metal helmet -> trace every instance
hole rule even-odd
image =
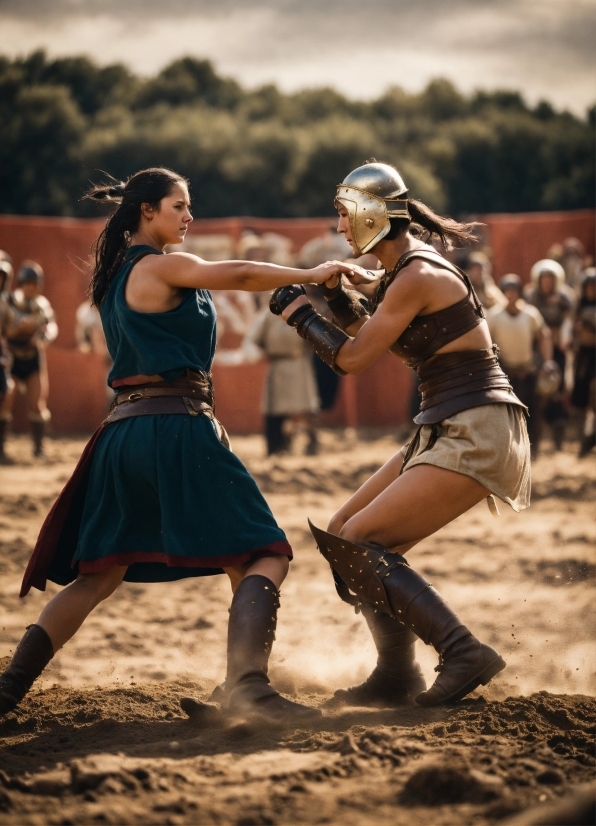
[[[17,282],[20,286],[25,283],[33,283],[39,286],[43,280],[44,273],[40,265],[33,261],[24,261],[17,273]]]
[[[390,165],[374,162],[359,167],[350,173],[337,188],[335,203],[343,206],[348,212],[353,240],[361,254],[369,252],[390,230],[390,218],[402,218],[409,219],[407,196],[408,190],[399,173]]]

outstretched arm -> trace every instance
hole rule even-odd
[[[173,288],[201,288],[211,290],[225,290],[266,291],[294,283],[309,283],[320,284],[335,275],[352,273],[352,268],[338,261],[328,262],[310,270],[297,269],[259,262],[229,260],[231,261],[208,262],[188,253],[177,252],[162,256],[152,256],[146,267],[151,269],[159,279]]]

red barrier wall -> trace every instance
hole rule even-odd
[[[546,257],[551,246],[569,237],[576,237],[583,243],[588,254],[594,255],[595,246],[595,211],[590,209],[561,212],[530,213],[520,214],[496,214],[483,216],[479,219],[487,225],[490,245],[493,253],[493,270],[496,280],[507,273],[517,273],[525,283],[529,280],[531,268],[536,261]]]
[[[92,244],[103,226],[103,220],[92,220],[0,215],[0,248],[10,253],[16,268],[25,257],[38,261],[46,273],[45,292],[55,309],[60,331],[57,342],[48,349],[50,380],[49,406],[53,414],[53,428],[56,433],[91,431],[102,419],[106,409],[105,368],[99,356],[79,353],[75,347],[75,310],[84,299]],[[580,210],[566,213],[537,213],[522,215],[488,215],[481,219],[487,224],[496,276],[515,271],[526,281],[532,264],[546,255],[551,245],[569,236],[579,237],[589,251],[594,249],[594,210]],[[411,378],[410,371],[389,353],[361,375],[344,378],[336,407],[322,417],[328,425],[371,425],[394,426],[407,420]],[[247,433],[261,430],[260,400],[266,365],[261,363],[239,367],[217,365],[214,371],[218,415],[231,433]],[[290,237],[296,251],[308,240],[327,231],[331,218],[307,219],[226,218],[194,221],[192,234],[230,234],[236,241],[244,228],[250,227],[258,232],[273,231]],[[15,426],[25,427],[23,398],[17,400]]]

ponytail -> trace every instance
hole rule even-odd
[[[114,180],[102,185],[95,185],[85,194],[84,198],[112,205],[112,212],[94,246],[95,265],[89,289],[92,304],[99,307],[110,285],[112,277],[124,261],[131,237],[139,228],[142,204],[148,204],[159,209],[160,201],[169,194],[175,183],[187,183],[186,179],[171,170],[163,168],[150,168],[136,173],[125,182]]]
[[[391,228],[386,238],[392,240],[408,230],[418,236],[426,234],[425,240],[429,241],[433,236],[439,239],[447,251],[455,246],[460,246],[477,242],[477,238],[472,231],[479,225],[477,222],[465,223],[458,222],[453,219],[440,216],[429,207],[420,201],[412,199],[407,200],[410,219],[404,218],[390,218]]]

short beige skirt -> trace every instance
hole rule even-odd
[[[445,419],[438,426],[438,439],[430,449],[425,451],[431,435],[432,425],[423,425],[420,434],[420,442],[411,459],[407,462],[404,473],[418,464],[431,464],[472,477],[517,512],[527,509],[530,504],[531,481],[530,458],[530,446],[524,412],[520,406],[501,403],[497,403],[468,409]],[[402,454],[407,449],[406,444],[402,449]]]

